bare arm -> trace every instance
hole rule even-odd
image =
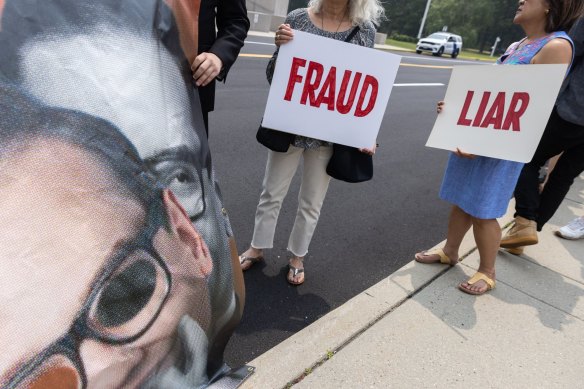
[[[572,46],[568,40],[564,39],[558,38],[552,40],[545,45],[540,51],[532,60],[531,64],[570,64],[572,60]]]

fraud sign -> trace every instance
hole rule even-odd
[[[360,148],[369,148],[374,145],[401,60],[399,56],[299,31],[294,31],[294,40],[280,47],[280,49],[263,120],[263,126],[295,134]]]
[[[567,69],[567,65],[519,65],[517,66],[457,66],[453,70],[444,101],[444,108],[438,116],[426,146],[454,151],[456,147],[465,152],[490,157],[521,162],[529,162],[534,154],[552,110]]]

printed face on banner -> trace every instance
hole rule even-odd
[[[168,192],[161,190],[130,142],[111,123],[77,111],[47,107],[13,87],[2,85],[0,89],[0,157],[2,190],[0,216],[6,223],[0,230],[0,243],[4,248],[0,258],[0,282],[3,300],[1,308],[4,320],[0,330],[0,342],[3,352],[0,361],[0,384],[10,387],[79,387],[83,386],[132,387],[145,383],[155,368],[177,364],[178,355],[172,351],[176,341],[175,331],[180,328],[202,344],[206,344],[205,332],[209,327],[210,312],[207,279],[213,267],[208,249],[175,198]]]
[[[192,84],[189,62],[182,50],[173,11],[164,1],[77,1],[52,0],[33,4],[7,0],[0,21],[0,71],[0,81],[26,108],[15,106],[1,118],[11,124],[19,117],[20,127],[59,126],[64,117],[72,116],[72,131],[88,135],[80,141],[33,138],[16,152],[4,148],[6,141],[0,138],[0,181],[14,185],[0,185],[4,220],[14,220],[9,230],[0,231],[0,242],[11,247],[0,256],[0,317],[10,317],[10,326],[0,329],[0,349],[9,351],[0,356],[0,386],[19,381],[30,386],[50,382],[83,384],[106,387],[141,387],[203,386],[207,383],[208,351],[214,349],[213,359],[222,360],[222,352],[212,344],[225,344],[230,333],[225,327],[241,316],[239,301],[233,285],[229,221],[222,214],[222,202],[216,186],[197,93]],[[100,157],[100,136],[91,136],[90,124],[97,121],[122,143],[130,141],[129,149],[136,151],[130,162],[141,164],[154,188],[169,188],[177,197],[166,192],[146,202],[133,202],[117,179],[125,164],[110,165]],[[199,2],[188,2],[196,16]],[[28,137],[25,131],[15,138]]]
[[[446,95],[443,111],[439,114],[426,146],[455,151],[457,147],[467,153],[520,162],[530,161],[541,138],[566,72],[566,65],[530,65],[528,66],[457,66],[453,70]]]
[[[294,40],[280,47],[276,69],[273,77],[263,121],[263,126],[296,134],[361,148],[370,148],[375,142],[399,66],[401,57],[351,44],[317,36],[299,31],[294,31]]]
[[[141,36],[129,31],[108,29],[104,26],[97,26],[95,32],[73,36],[51,37],[34,41],[24,47],[21,56],[21,66],[24,87],[46,104],[81,110],[111,121],[132,141],[142,157],[149,163],[164,185],[169,186],[181,201],[190,217],[195,218],[201,217],[205,209],[204,196],[204,185],[210,185],[202,178],[205,161],[200,159],[201,141],[196,132],[197,122],[193,116],[191,100],[199,97],[185,88],[185,79],[181,72],[180,66],[169,51],[159,47],[159,43],[147,36]],[[77,70],[73,73],[53,71],[66,64]],[[108,47],[100,51],[99,46]],[[163,137],[163,142],[155,141]],[[143,96],[142,100],[134,97]]]

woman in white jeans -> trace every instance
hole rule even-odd
[[[300,136],[296,136],[286,152],[269,151],[262,192],[256,212],[253,238],[250,247],[239,257],[242,270],[247,270],[255,263],[263,260],[263,249],[272,248],[276,224],[283,200],[301,159],[303,159],[303,167],[297,214],[288,244],[288,250],[292,255],[289,262],[288,282],[294,285],[301,285],[305,280],[303,260],[306,254],[319,218],[320,212],[331,178],[326,172],[326,167],[332,155],[332,143]],[[294,10],[288,14],[284,24],[280,25],[275,36],[276,51],[269,62],[266,72],[270,83],[273,74],[280,45],[293,39],[294,29],[342,41],[348,38],[355,26],[359,26],[358,32],[351,38],[350,43],[373,48],[376,29],[373,23],[377,23],[382,16],[384,11],[378,0],[311,0],[306,8]],[[374,146],[372,149],[361,149],[361,151],[372,155],[376,151]]]

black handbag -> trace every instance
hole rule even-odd
[[[327,166],[326,171],[329,176],[336,179],[351,183],[355,183],[367,181],[371,179],[373,175],[373,160],[372,156],[361,152],[356,148],[338,144],[333,144],[333,154]]]
[[[351,183],[355,183],[367,181],[371,179],[373,175],[373,161],[372,156],[361,152],[356,148],[344,145],[337,144],[333,144],[333,153],[326,169],[327,174],[333,178]],[[345,41],[350,41],[359,28],[356,27]]]
[[[288,133],[263,127],[260,123],[256,136],[257,141],[269,149],[276,152],[287,152],[290,144],[294,141],[295,135]]]

